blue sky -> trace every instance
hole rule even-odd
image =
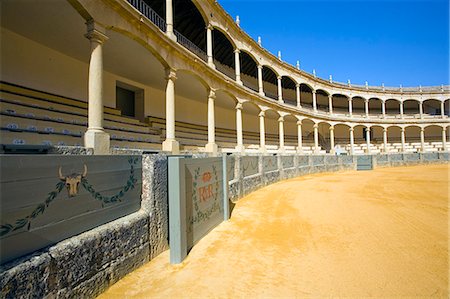
[[[294,65],[300,59],[301,69],[311,73],[315,68],[317,76],[328,80],[330,73],[335,81],[346,82],[349,78],[353,84],[363,84],[367,80],[371,86],[383,83],[387,86],[423,86],[449,84],[449,0],[384,0],[374,1],[352,0],[220,0],[219,2],[232,17],[240,16],[240,26],[254,39],[261,35],[263,47],[275,55],[280,50],[284,61]]]

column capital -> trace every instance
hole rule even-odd
[[[350,102],[352,101],[352,97],[350,96],[348,99],[349,103]]]
[[[350,132],[354,132],[354,128],[352,127],[350,127],[349,130]]]
[[[282,80],[282,76],[277,76],[278,81],[279,80]]]
[[[387,128],[383,128],[383,132],[387,132],[389,130]]]
[[[369,102],[369,99],[364,99],[364,102],[367,103]]]
[[[300,88],[300,83],[297,83],[295,84],[296,88]]]
[[[447,128],[446,127],[442,127],[443,132],[446,132],[447,130]]]
[[[236,110],[242,110],[243,106],[242,103],[238,102],[235,107]]]
[[[209,23],[208,23],[205,28],[207,30],[213,30],[213,25]]]
[[[263,69],[263,65],[259,64],[257,66],[258,69]]]
[[[278,122],[284,122],[284,116],[281,116],[278,118]]]
[[[424,132],[425,129],[422,127],[420,129],[421,132]]]
[[[333,97],[331,93],[329,96],[328,94],[328,98],[331,99],[333,99],[331,98]]]
[[[402,134],[403,133],[405,132],[405,128],[403,126],[401,129]]]
[[[334,125],[331,125],[329,128],[330,131],[334,131]]]
[[[172,68],[166,68],[165,73],[166,71],[166,80],[170,80],[175,81],[177,79],[176,74],[176,70]]]
[[[297,126],[301,127],[302,126],[302,122],[303,121],[299,120],[296,122]]]
[[[316,90],[312,89],[312,94],[316,94]]]
[[[208,97],[214,100],[215,98],[216,100],[216,94],[214,89],[210,89],[209,92]]]
[[[109,39],[106,35],[106,29],[101,25],[97,23],[93,20],[92,19],[86,22],[87,29],[87,33],[84,36],[90,40],[90,41],[94,41],[100,44],[102,44]]]
[[[318,124],[315,123],[313,126],[314,129],[317,129],[318,128]]]
[[[240,51],[238,48],[234,49],[233,53],[234,51],[235,55],[236,53],[239,54],[240,52]]]
[[[260,117],[265,117],[265,111],[259,111],[261,112],[257,115]]]

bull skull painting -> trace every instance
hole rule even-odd
[[[84,170],[83,174],[72,173],[72,174],[65,176],[62,175],[62,168],[60,165],[59,170],[59,177],[61,181],[65,182],[66,188],[67,188],[69,197],[73,197],[77,195],[78,191],[78,188],[82,178],[86,177],[87,173],[87,167],[84,163]]]

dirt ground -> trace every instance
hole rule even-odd
[[[122,279],[98,298],[332,298],[449,298],[448,213],[450,167],[445,165],[433,165],[379,169],[372,171],[359,172],[353,171],[329,174],[309,175],[277,183],[256,191],[238,202],[229,221],[221,224],[195,246],[181,265],[170,266],[168,251]]]

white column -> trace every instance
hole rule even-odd
[[[333,114],[333,104],[332,95],[329,95],[328,97],[329,113],[332,114]]]
[[[166,0],[166,35],[170,38],[176,41],[177,40],[173,30],[174,30],[173,25],[173,9],[172,0]]]
[[[401,144],[402,152],[405,152],[405,128],[401,128]]]
[[[172,69],[166,69],[166,78],[167,82],[166,91],[166,139],[162,145],[162,150],[175,154],[179,154],[179,143],[175,139],[175,89],[176,71]]]
[[[371,151],[370,148],[370,127],[366,127],[366,142],[367,148],[367,152],[369,155]]]
[[[314,153],[318,154],[320,150],[319,148],[318,135],[318,124],[314,124],[313,129],[314,127]]]
[[[314,112],[317,112],[317,104],[316,95],[316,91],[314,90],[312,90],[312,96],[313,104],[313,108]]]
[[[419,109],[420,119],[424,118],[423,117],[423,103],[421,100],[419,103]]]
[[[442,130],[442,142],[443,146],[442,147],[443,151],[447,151],[446,138],[446,127],[443,127]]]
[[[297,121],[298,140],[297,152],[301,154],[303,153],[302,142],[302,123],[301,121]]]
[[[383,131],[383,136],[384,152],[387,153],[388,153],[388,141],[387,128],[384,128]]]
[[[348,101],[349,107],[349,114],[351,118],[353,114],[352,113],[352,97],[349,97]]]
[[[334,145],[334,126],[330,126],[329,130],[330,138],[330,152],[331,154],[335,154]]]
[[[84,36],[89,39],[91,49],[89,66],[88,85],[88,128],[84,135],[84,147],[93,148],[95,154],[109,154],[110,144],[110,135],[103,130],[103,94],[103,62],[102,45],[108,38],[105,34],[105,29],[94,22],[91,21],[87,23],[87,34]]]
[[[243,109],[242,103],[238,103],[235,108],[236,110],[236,120],[237,140],[237,144],[236,148],[239,152],[243,152],[244,150],[243,140],[242,121],[242,107]]]
[[[236,82],[241,85],[244,83],[241,80],[240,63],[240,51],[239,49],[235,49],[234,51],[235,57],[235,68]]]
[[[383,118],[386,118],[386,104],[384,100],[382,100],[382,114]]]
[[[424,132],[424,128],[421,128],[420,132],[421,146],[421,151],[422,153],[425,152],[425,143]]]
[[[208,142],[205,147],[205,151],[210,153],[215,154],[218,152],[218,147],[216,143],[215,142],[215,111],[214,111],[216,95],[214,90],[211,89],[209,92],[208,99]]]
[[[262,110],[259,114],[260,133],[260,151],[261,153],[265,153],[266,152],[265,139],[265,112],[263,111]]]
[[[365,99],[365,115],[368,119],[369,115],[369,100],[367,99]]]
[[[300,108],[301,108],[301,99],[300,84],[296,84],[296,95],[297,107]]]
[[[212,32],[213,28],[211,24],[208,24],[206,28],[207,30],[207,61],[209,66],[213,68],[215,68],[213,57],[213,49],[212,36]]]
[[[263,67],[262,65],[258,65],[257,67],[258,71],[258,82],[259,94],[263,96],[264,96],[263,81]]]
[[[400,115],[403,120],[404,116],[404,110],[403,107],[404,109],[403,105],[403,101],[400,101]]]
[[[278,93],[278,101],[281,103],[283,103],[282,88],[282,77],[280,76],[277,77]]]
[[[284,153],[285,149],[284,148],[284,120],[283,116],[280,116],[278,120],[279,126],[279,151],[280,153]]]
[[[445,116],[445,111],[444,107],[445,109],[444,101],[442,101],[440,107],[441,105],[441,115],[443,119]]]
[[[350,154],[353,155],[354,153],[354,129],[352,126],[349,130],[350,136]]]

